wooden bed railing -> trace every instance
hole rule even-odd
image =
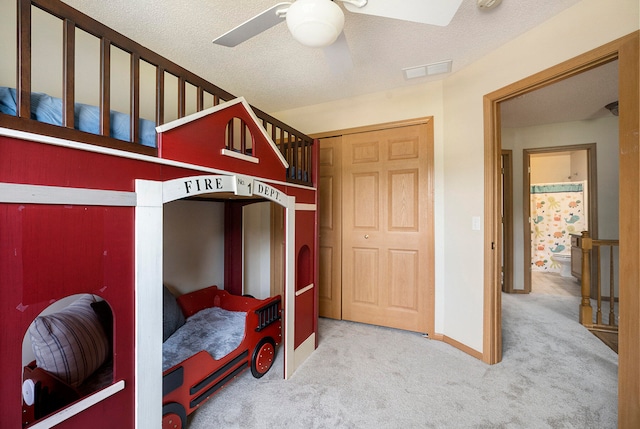
[[[579,319],[581,324],[590,329],[612,331],[617,332],[618,328],[616,311],[615,310],[615,278],[614,273],[615,267],[614,248],[619,247],[619,240],[592,239],[588,231],[583,231],[580,240],[582,252],[581,287],[581,293],[582,297],[580,306]],[[609,269],[608,290],[603,293],[601,274],[602,270],[601,264],[602,248],[608,248],[608,252],[605,252],[609,259]],[[595,252],[596,257],[596,294],[595,298],[596,306],[595,315],[591,302],[591,251]],[[609,300],[609,310],[606,323],[603,322],[602,303],[603,300]]]
[[[139,145],[140,94],[140,65],[142,61],[156,67],[155,115],[156,126],[164,123],[167,104],[165,90],[165,76],[170,75],[177,78],[177,117],[183,117],[186,113],[186,88],[188,84],[196,87],[196,111],[204,110],[205,106],[205,96],[212,97],[214,106],[237,97],[220,88],[58,0],[15,0],[17,4],[17,36],[16,116],[0,114],[0,126],[13,129],[24,130],[41,134],[150,155],[157,155],[157,149]],[[32,6],[62,20],[63,38],[62,127],[31,120],[30,98],[32,91]],[[75,29],[80,29],[100,40],[99,134],[91,134],[74,129],[75,82],[76,76],[75,53]],[[312,150],[313,140],[309,137],[258,109],[252,108],[290,165],[286,180],[306,185],[312,185]],[[130,97],[130,137],[128,142],[109,137],[111,102],[111,46],[130,54],[130,87],[128,93]]]

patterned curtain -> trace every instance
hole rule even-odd
[[[560,272],[560,264],[553,257],[557,254],[569,254],[571,249],[571,234],[578,234],[587,229],[586,192],[586,182],[573,182],[569,183],[541,184],[531,185],[531,224],[532,259],[531,263],[533,271]]]

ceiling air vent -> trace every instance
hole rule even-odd
[[[447,60],[447,61],[412,67],[402,69],[405,79],[411,79],[434,75],[439,74],[447,73],[451,72],[452,60]]]

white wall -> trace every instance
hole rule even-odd
[[[224,202],[179,200],[164,205],[164,220],[163,271],[164,282],[182,294],[212,285],[224,288]],[[259,298],[270,297],[270,202],[246,205],[243,209],[243,226],[244,292]]]
[[[569,177],[571,173],[571,155],[568,153],[551,155],[544,154],[538,155],[530,155],[531,176],[530,176],[531,184],[544,183],[558,183],[571,181]],[[506,148],[503,142],[503,148]]]
[[[587,151],[577,151],[571,153],[571,162],[570,181],[579,181],[588,180],[588,168]]]
[[[178,200],[164,205],[163,243],[163,278],[164,283],[174,288],[181,294],[213,285],[224,288],[224,204],[219,202]]]
[[[276,113],[276,117],[307,133],[312,133],[424,116],[434,116],[435,131],[436,201],[436,330],[478,351],[483,350],[483,251],[491,243],[484,243],[483,231],[471,231],[471,218],[484,214],[484,149],[483,96],[536,73],[637,30],[639,26],[638,0],[584,0],[501,47],[440,83],[420,85]]]
[[[247,205],[243,207],[243,251],[244,255],[243,288],[243,294],[249,294],[260,299],[270,297],[271,265],[270,253],[271,249],[271,232],[270,228],[271,220],[271,202],[261,202]]]
[[[513,150],[513,175],[514,251],[514,289],[524,289],[523,258],[524,241],[523,188],[523,149],[596,143],[597,165],[598,223],[598,234],[600,238],[618,239],[618,117],[611,116],[595,120],[553,124],[531,127],[502,129],[502,148]]]
[[[0,62],[0,86],[16,87],[16,42],[17,34],[15,18],[16,14],[16,2],[12,1],[2,0],[0,7],[0,40],[3,40],[0,44],[0,58],[3,58]]]

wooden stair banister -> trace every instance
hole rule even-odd
[[[579,322],[586,327],[590,329],[613,331],[617,332],[618,327],[616,319],[615,308],[614,258],[614,247],[619,245],[619,240],[607,240],[595,239],[591,237],[589,231],[583,231],[580,242],[580,246],[582,251],[581,282],[581,294],[582,298],[579,310]],[[601,247],[609,247],[609,311],[607,324],[603,323],[602,308],[601,260]],[[593,309],[591,303],[591,254],[592,250],[596,250],[596,296],[595,298],[597,305],[594,324]]]
[[[593,240],[593,244],[597,252],[597,261],[598,265],[597,276],[597,298],[596,321],[596,326],[608,326],[617,329],[617,324],[615,312],[615,295],[614,272],[614,247],[619,245],[619,240]],[[603,322],[601,307],[602,301],[601,278],[600,264],[601,250],[604,247],[608,247],[610,256],[609,261],[609,310],[608,321],[606,325]]]
[[[581,293],[582,297],[580,306],[579,317],[579,322],[584,325],[590,324],[592,323],[593,313],[590,298],[591,271],[590,264],[590,252],[592,248],[592,240],[589,231],[582,231],[581,245],[582,253],[581,284]]]

